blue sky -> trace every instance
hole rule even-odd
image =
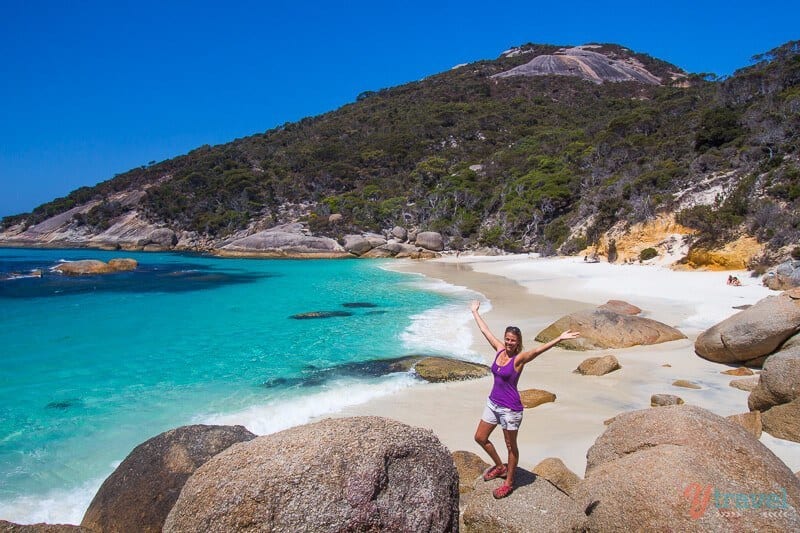
[[[799,37],[800,1],[712,1],[628,2],[445,1],[355,2],[189,1],[0,0],[0,216],[23,212],[83,185],[92,185],[137,166],[178,156],[204,144],[218,144],[337,108],[354,100],[360,92],[404,84],[470,61],[494,58],[510,47],[528,42],[552,44],[617,43],[675,64],[690,72],[728,74],[749,64],[752,56]]]

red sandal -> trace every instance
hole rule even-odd
[[[485,472],[483,476],[484,481],[489,481],[493,479],[500,478],[506,478],[507,474],[507,468],[505,464],[500,466],[494,466]]]
[[[493,495],[495,499],[499,499],[504,498],[510,495],[514,490],[513,486],[508,485],[504,484],[497,488],[493,491]]]

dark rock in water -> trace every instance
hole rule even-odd
[[[47,404],[46,408],[50,409],[54,409],[65,410],[74,407],[79,406],[83,403],[80,399],[76,398],[77,399],[69,399],[58,401],[54,401]]]
[[[316,312],[311,312],[296,314],[291,316],[290,318],[295,319],[316,319],[320,318],[343,317],[352,316],[353,313],[345,311],[314,311]]]
[[[160,532],[167,517],[187,480],[201,466],[214,456],[236,443],[252,440],[256,436],[241,426],[225,426],[194,425],[176,428],[152,438],[136,447],[104,482],[84,515],[81,526],[94,531],[115,532]]]
[[[449,451],[431,431],[412,427],[390,419],[375,417],[329,419],[293,428],[230,447],[203,465],[189,478],[164,524],[163,532],[216,531],[458,531],[459,498],[458,493],[458,474]]]
[[[223,266],[215,267],[191,263],[163,263],[161,264],[140,264],[133,270],[125,272],[118,271],[112,275],[55,275],[49,272],[55,269],[53,265],[47,267],[41,277],[35,275],[34,271],[13,282],[0,282],[0,298],[62,297],[68,295],[87,293],[129,293],[139,295],[143,293],[173,293],[199,291],[226,285],[253,283],[259,280],[278,276],[267,272],[254,273],[236,270],[222,270]]]
[[[116,272],[116,270],[105,262],[97,260],[81,260],[77,261],[72,261],[64,262],[55,267],[53,270],[66,275],[78,276],[79,275],[84,275],[103,274]]]
[[[378,305],[370,302],[348,302],[342,304],[343,307],[350,308],[371,308],[378,307]]]
[[[415,355],[396,358],[374,360],[366,361],[350,362],[327,368],[320,368],[313,365],[306,365],[303,369],[302,375],[291,377],[278,377],[265,380],[262,385],[267,388],[311,387],[321,385],[330,380],[345,377],[378,377],[400,372],[409,372],[417,362],[425,357]]]
[[[284,386],[288,386],[291,384],[292,380],[282,377],[276,378],[271,378],[262,383],[263,386],[267,388],[272,388]]]

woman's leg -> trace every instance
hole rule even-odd
[[[490,435],[497,425],[495,424],[491,424],[483,420],[482,419],[479,423],[474,436],[475,441],[485,450],[497,467],[503,466],[503,464],[495,448],[489,439]]]
[[[517,444],[517,438],[518,430],[509,430],[503,429],[504,436],[508,452],[508,470],[505,484],[511,487],[514,487],[514,474],[518,463],[519,455]]]

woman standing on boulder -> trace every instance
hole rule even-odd
[[[496,351],[491,370],[494,377],[494,384],[475,434],[475,441],[482,446],[494,462],[494,466],[485,472],[483,477],[486,481],[500,477],[505,479],[505,483],[493,491],[494,497],[499,499],[508,496],[514,489],[514,475],[519,457],[517,445],[517,435],[523,416],[523,407],[517,387],[518,380],[525,365],[563,340],[578,338],[580,333],[567,330],[558,337],[534,349],[522,352],[522,335],[520,329],[514,326],[507,327],[502,341],[494,336],[479,313],[480,302],[474,300],[471,305],[472,314],[481,332]],[[503,464],[489,436],[499,423],[502,428],[508,452],[508,465]]]

